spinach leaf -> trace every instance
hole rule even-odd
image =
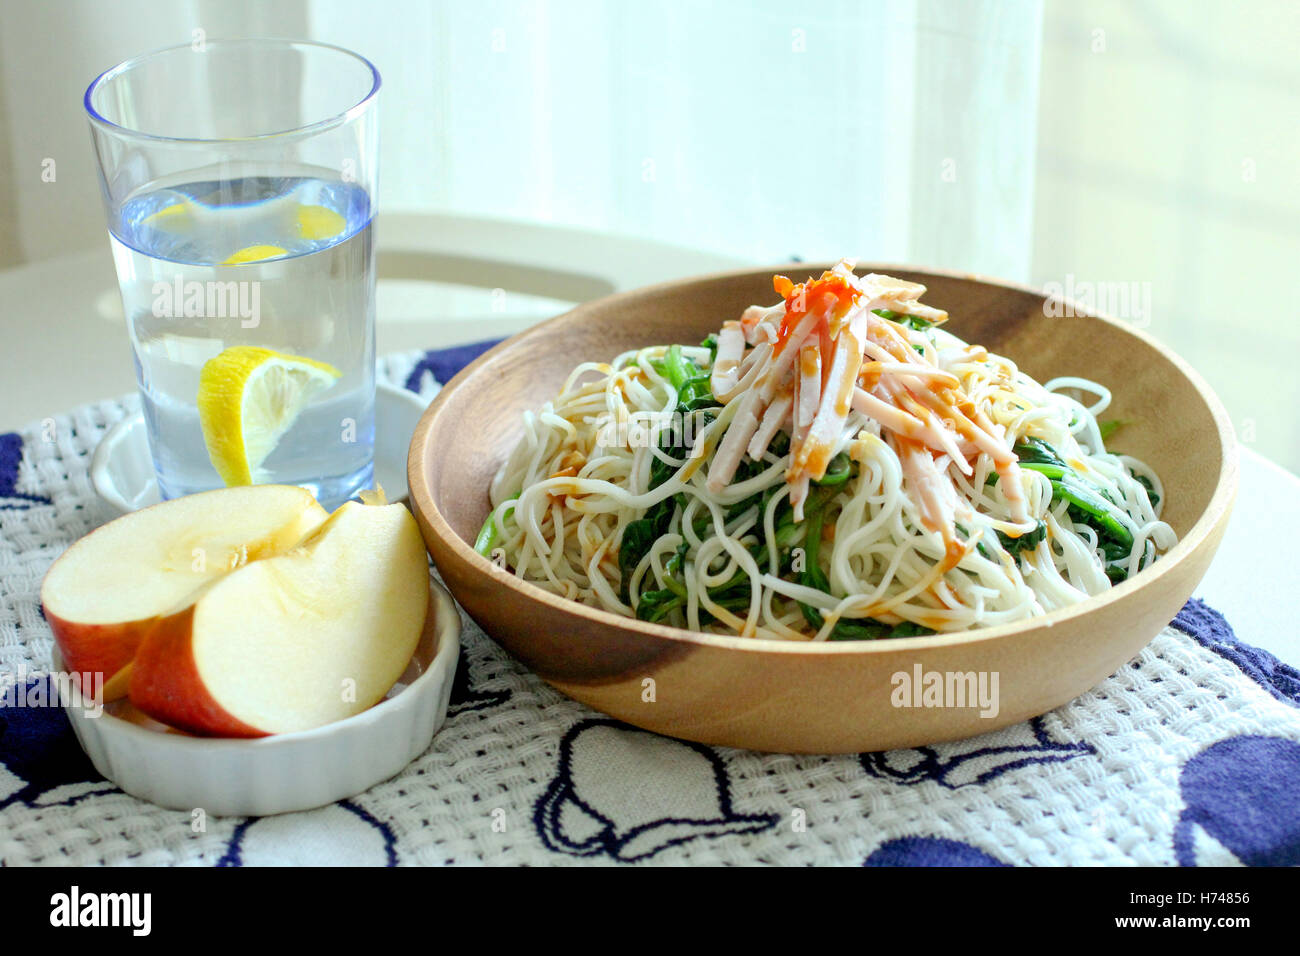
[[[622,598],[628,600],[630,581],[633,573],[658,538],[660,533],[656,526],[656,521],[647,517],[630,522],[624,529],[619,551],[618,560],[621,579]]]
[[[672,611],[683,603],[683,598],[670,589],[643,592],[640,596],[636,611],[637,619],[653,623],[658,623]]]
[[[1068,512],[1073,520],[1090,526],[1096,531],[1103,551],[1108,560],[1117,560],[1130,554],[1134,543],[1127,516],[1111,496],[1069,467],[1052,445],[1038,438],[1024,438],[1013,447],[1022,468],[1044,473],[1050,481],[1053,501],[1065,500],[1069,503]],[[1041,540],[1041,534],[1036,540],[1014,539],[1023,542],[1020,549]],[[993,472],[986,480],[986,485],[997,484],[998,476]],[[999,533],[1000,539],[1009,552],[1015,553],[1007,544],[1009,540]],[[1030,535],[1039,534],[1038,529]]]
[[[489,512],[476,538],[474,550],[485,557],[491,558],[491,554],[499,540],[501,531],[495,519],[495,509]],[[520,491],[510,496],[511,500],[519,498]],[[512,513],[513,509],[507,509],[506,514]]]
[[[1058,467],[1062,469],[1069,468],[1052,445],[1043,440],[1033,437],[1024,437],[1012,448],[1023,468],[1034,464]]]
[[[824,520],[824,509],[830,496],[823,493],[810,493],[805,505],[803,546],[804,550],[804,567],[798,574],[798,583],[806,587],[812,588],[830,594],[830,584],[819,563],[819,556]],[[819,609],[799,601],[801,611],[806,621],[815,628],[820,629],[824,622]]]
[[[904,637],[922,636],[935,633],[933,630],[909,621],[904,621],[892,626],[872,618],[852,619],[841,618],[826,639],[833,641],[860,640],[869,640]]]
[[[1149,500],[1153,508],[1158,507],[1161,500],[1160,495],[1156,493],[1154,486],[1150,479],[1144,475],[1134,474],[1133,476],[1147,491]]]
[[[698,374],[698,369],[694,364],[686,361],[682,354],[680,345],[672,345],[666,351],[663,359],[664,373],[675,390],[680,390],[687,380]]]
[[[1098,427],[1101,439],[1105,442],[1118,430],[1123,427],[1132,423],[1130,420],[1110,419],[1106,420],[1098,421]]]
[[[1101,534],[1127,549],[1125,553],[1131,551],[1134,541],[1132,533],[1127,526],[1119,509],[1095,488],[1071,472],[1051,481],[1054,500],[1066,500],[1084,516],[1084,520],[1098,530]]]
[[[929,321],[916,316],[906,315],[898,319],[899,323],[914,330],[922,331],[930,328],[934,324]]]
[[[798,572],[798,581],[801,585],[829,593],[829,582],[819,565],[817,553],[819,550],[822,522],[819,514],[805,516],[804,555],[804,564],[802,570]],[[810,625],[818,629],[824,624],[820,611],[812,606],[799,601],[802,613]]]
[[[708,372],[687,378],[678,390],[678,411],[682,413],[692,412],[704,408],[717,406],[717,402],[711,391],[710,378]]]
[[[1017,538],[1013,538],[1000,531],[995,532],[1004,550],[1010,555],[1017,556],[1024,550],[1033,550],[1046,537],[1047,529],[1046,523],[1040,520],[1034,529]],[[978,546],[982,549],[982,545]]]
[[[683,458],[693,446],[685,434],[685,417],[697,413],[706,424],[716,414],[706,410],[718,405],[709,387],[709,377],[694,363],[684,359],[679,346],[671,346],[664,355],[663,372],[679,391],[672,427],[660,430],[659,449],[674,458]],[[623,601],[630,601],[629,584],[631,575],[657,539],[667,532],[676,509],[685,503],[684,495],[675,495],[651,507],[643,517],[626,525],[620,545],[618,559],[621,578],[620,590]],[[648,490],[654,490],[670,479],[680,467],[655,457],[651,464]],[[664,566],[670,572],[676,585],[665,589],[685,599],[685,586],[678,581],[685,553],[683,549]],[[662,606],[666,598],[654,598],[645,613],[666,614],[671,608]],[[644,601],[647,595],[660,592],[644,592],[639,601]],[[706,527],[696,529],[701,535]]]
[[[994,531],[1002,547],[1010,555],[1017,556],[1021,551],[1033,548],[1046,537],[1047,527],[1045,522],[1038,521],[1035,528],[1017,538],[1013,538],[1000,531]],[[976,547],[978,552],[986,558],[992,559],[992,555],[981,540]],[[954,526],[963,538],[970,539],[970,533],[966,527],[959,523]]]
[[[858,470],[857,464],[845,453],[841,452],[832,458],[823,477],[813,483],[822,487],[837,487],[846,483]]]
[[[701,347],[709,349],[710,353],[710,367],[716,360],[716,356],[718,348],[718,338],[716,333],[711,333],[700,343]]]
[[[893,311],[888,309],[877,309],[872,311],[877,315],[888,320],[893,321],[907,328],[920,331],[930,328],[934,323],[922,318]]]
[[[1096,529],[1102,537],[1108,538],[1131,550],[1133,539],[1126,516],[1104,491],[1082,477],[1065,463],[1052,445],[1038,438],[1024,438],[1013,447],[1022,467],[1041,472],[1049,478],[1053,492],[1053,500],[1067,500],[1072,506],[1071,513]]]

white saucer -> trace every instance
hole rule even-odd
[[[93,454],[90,471],[92,485],[99,496],[121,514],[158,503],[160,499],[142,413],[138,411],[119,421],[106,433]],[[410,438],[428,402],[414,393],[396,386],[380,383],[376,386],[375,423],[375,475],[390,501],[403,501],[407,498],[406,466]]]

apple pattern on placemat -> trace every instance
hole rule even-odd
[[[1095,749],[1085,741],[1071,741],[1057,738],[1048,728],[1045,717],[1036,717],[991,734],[932,746],[861,754],[860,758],[864,771],[873,776],[904,784],[933,781],[949,789],[988,782],[1009,771],[1037,764],[1060,762],[1095,753]]]
[[[509,689],[496,691],[479,690],[471,685],[471,671],[475,661],[463,645],[460,650],[448,706],[449,716],[472,710],[481,710],[501,706],[510,700],[511,695]]]
[[[699,840],[726,839],[775,829],[778,815],[737,813],[732,806],[733,783],[727,751],[663,738],[604,718],[579,719],[559,741],[555,775],[532,809],[540,843],[554,853],[623,863],[650,860],[668,848]],[[1276,798],[1300,791],[1300,744],[1285,738],[1229,737],[1208,747],[1184,765],[1179,782],[1186,805],[1172,838],[1179,863],[1296,863],[1300,842],[1294,823],[1300,814],[1278,816]],[[400,840],[392,825],[353,800],[316,811],[235,822],[218,865],[326,861],[385,866],[400,861]],[[115,792],[82,755],[61,710],[44,706],[0,711],[0,808],[19,801],[34,806],[68,806]],[[1028,737],[1030,743],[975,746],[980,740],[853,758],[823,758],[829,762],[858,759],[867,774],[901,787],[929,781],[947,790],[976,785],[1046,760],[1069,760],[1095,753],[1092,745],[1067,741],[1040,718],[1011,729],[1011,737]],[[996,865],[1005,861],[965,841],[921,833],[884,841],[868,856],[867,865]],[[465,667],[457,699],[461,712],[503,706],[510,692],[475,690],[471,667]],[[501,652],[479,638],[463,653],[481,669]],[[1274,661],[1232,639],[1232,646],[1248,651],[1256,673],[1277,671]],[[639,773],[619,779],[600,772],[621,762]],[[1201,604],[1177,623],[1203,619],[1207,611]],[[1257,808],[1251,802],[1261,792],[1268,798]],[[1236,790],[1224,790],[1224,781],[1235,781]],[[1260,818],[1274,822],[1261,830]],[[1204,644],[1204,632],[1191,635]]]
[[[352,866],[398,865],[397,838],[390,824],[378,819],[352,800],[343,800],[335,804],[312,811],[259,818],[247,818],[236,827],[221,858],[216,863],[217,867],[345,865]]]
[[[1250,866],[1300,866],[1300,743],[1277,737],[1242,735],[1218,741],[1185,763],[1178,782],[1185,805],[1173,834],[1175,855],[1180,866],[1239,864]]]
[[[425,394],[431,389],[449,381],[461,370],[504,339],[491,339],[440,350],[429,350],[422,355],[406,375],[403,382],[405,388],[418,394]]]
[[[726,764],[712,748],[643,731],[609,719],[586,719],[575,725],[561,738],[557,774],[534,809],[534,824],[543,843],[552,851],[583,857],[602,855],[619,862],[636,862],[648,859],[665,849],[694,840],[767,830],[777,825],[776,814],[739,814],[732,808],[731,781]],[[607,772],[611,766],[628,768],[625,774]]]
[[[25,493],[18,490],[23,452],[23,437],[17,433],[0,433],[0,510],[24,510],[39,504],[51,505],[51,499],[47,496]]]
[[[1011,865],[991,853],[963,841],[929,836],[898,837],[884,842],[862,863],[863,867],[1007,867]]]
[[[72,805],[93,795],[114,790],[114,786],[99,774],[81,749],[62,708],[50,705],[57,700],[57,689],[47,673],[21,678],[22,686],[7,682],[0,686],[0,701],[21,700],[26,706],[0,706],[0,810],[19,802],[35,806]]]
[[[1266,650],[1245,644],[1237,636],[1222,614],[1199,599],[1191,598],[1180,610],[1171,623],[1172,627],[1184,633],[1203,647],[1231,663],[1273,697],[1284,702],[1300,706],[1300,669],[1283,662]]]
[[[1176,858],[1180,866],[1240,864],[1265,866],[1300,865],[1300,743],[1284,738],[1243,734],[1214,742],[1184,764],[1178,781],[1185,806],[1172,836]],[[1171,625],[1234,666],[1277,700],[1300,707],[1300,671],[1264,650],[1241,642],[1221,613],[1195,598],[1181,609]]]

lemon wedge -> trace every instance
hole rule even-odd
[[[321,240],[331,238],[341,233],[347,225],[344,217],[337,212],[322,205],[299,205],[296,218],[299,237],[308,240]]]
[[[286,254],[287,250],[278,246],[261,244],[244,247],[233,254],[221,264],[226,265],[237,265],[259,261]]]
[[[143,224],[168,232],[182,232],[189,231],[193,226],[193,219],[188,203],[177,201],[151,214],[144,219]]]
[[[260,467],[308,404],[319,393],[331,387],[342,373],[327,363],[253,346],[229,347],[205,363],[201,371],[197,402],[200,424],[210,460],[226,486],[254,484],[259,478]]]

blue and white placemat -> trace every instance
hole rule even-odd
[[[73,541],[109,517],[89,487],[89,456],[102,433],[133,406],[135,397],[88,406],[0,437],[0,691],[21,682],[24,694],[0,694],[0,864],[186,864],[210,866],[312,863],[363,864],[761,864],[934,865],[1079,864],[1300,864],[1300,671],[1238,640],[1219,613],[1195,600],[1139,656],[1092,691],[1039,719],[963,742],[883,753],[836,756],[769,755],[678,742],[621,725],[557,693],[507,656],[468,619],[450,715],[429,750],[398,776],[353,799],[323,809],[268,818],[194,818],[130,798],[99,777],[80,750],[60,708],[40,705],[52,640],[39,608],[39,584],[50,563]],[[380,365],[381,377],[427,396],[482,348],[389,356]]]

